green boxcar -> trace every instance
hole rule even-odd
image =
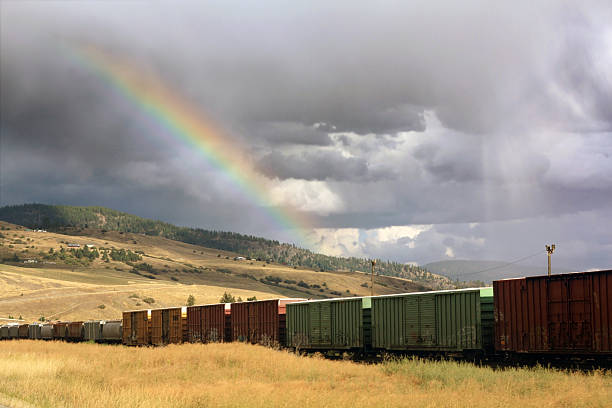
[[[287,337],[287,346],[307,350],[356,350],[368,347],[369,332],[370,302],[369,298],[347,298],[345,299],[317,300],[313,301],[291,303],[286,305]]]
[[[467,289],[380,296],[372,298],[372,340],[374,349],[381,349],[403,351],[449,351],[454,352],[491,350],[493,346],[493,288],[479,288],[477,289]]]

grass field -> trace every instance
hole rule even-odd
[[[242,344],[178,345],[161,348],[133,348],[88,344],[73,344],[24,340],[0,343],[0,404],[18,407],[212,407],[523,407],[609,407],[612,403],[612,375],[599,372],[586,374],[563,372],[545,369],[509,369],[500,371],[451,362],[424,362],[417,360],[391,361],[376,365],[370,365],[297,356],[287,352]]]
[[[16,253],[23,259],[35,259],[40,262],[29,264],[11,262],[0,264],[0,319],[20,316],[26,321],[36,320],[43,316],[48,319],[77,320],[119,318],[122,310],[154,308],[184,305],[189,295],[194,295],[197,304],[216,303],[226,290],[236,297],[264,299],[278,297],[292,297],[311,298],[364,295],[369,294],[369,276],[356,272],[318,272],[259,261],[234,261],[236,254],[183,243],[162,238],[136,234],[109,232],[103,233],[99,230],[83,231],[79,237],[47,232],[28,231],[20,227],[0,222],[0,258],[9,258]],[[104,262],[98,258],[88,265],[66,265],[43,262],[42,254],[66,248],[67,243],[91,244],[98,248],[112,248],[143,252],[142,262],[151,266],[157,273],[138,275],[130,272],[132,267],[123,262],[116,261]],[[409,280],[378,276],[376,280],[376,294],[408,292],[423,289]],[[273,285],[266,277],[281,279],[280,285]],[[153,299],[154,303],[143,303],[144,298]],[[309,286],[305,288],[297,284],[301,281]]]

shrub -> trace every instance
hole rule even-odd
[[[156,302],[155,301],[154,299],[150,297],[145,297],[147,298],[143,298],[142,301],[148,304],[152,304]]]
[[[233,296],[229,293],[228,292],[224,292],[223,296],[221,297],[219,302],[222,303],[232,303],[236,301],[235,297]]]
[[[96,307],[100,309],[105,309],[105,305],[103,304],[101,304]]]
[[[186,306],[193,306],[195,303],[195,298],[194,296],[190,294],[187,299]]]
[[[266,276],[265,279],[266,280],[270,282],[276,283],[277,284],[283,281],[282,280],[280,277],[272,276]]]

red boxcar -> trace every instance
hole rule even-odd
[[[286,314],[285,305],[288,303],[303,301],[307,299],[275,299],[269,300],[234,303],[231,304],[231,337],[232,341],[242,341],[269,345],[278,344],[284,344],[285,340],[286,324]]]
[[[205,343],[212,342],[218,342],[231,341],[226,336],[230,322],[228,318],[230,315],[230,304],[211,304],[207,305],[203,305],[187,307],[187,315],[188,337],[188,342],[201,342]]]
[[[526,353],[591,354],[612,354],[612,281],[612,270],[585,272],[502,280],[493,282],[495,307],[495,348],[499,351]]]

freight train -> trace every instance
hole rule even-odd
[[[301,353],[318,352],[328,355],[378,356],[391,353],[433,356],[506,359],[512,361],[588,360],[600,365],[610,365],[612,358],[612,270],[605,270],[494,281],[493,287],[319,300],[295,299],[280,299],[147,310],[124,311],[122,320],[107,321],[37,323],[26,325],[5,325],[0,327],[0,339],[32,339],[120,343],[131,346],[162,345],[175,343],[244,342],[281,346]]]

